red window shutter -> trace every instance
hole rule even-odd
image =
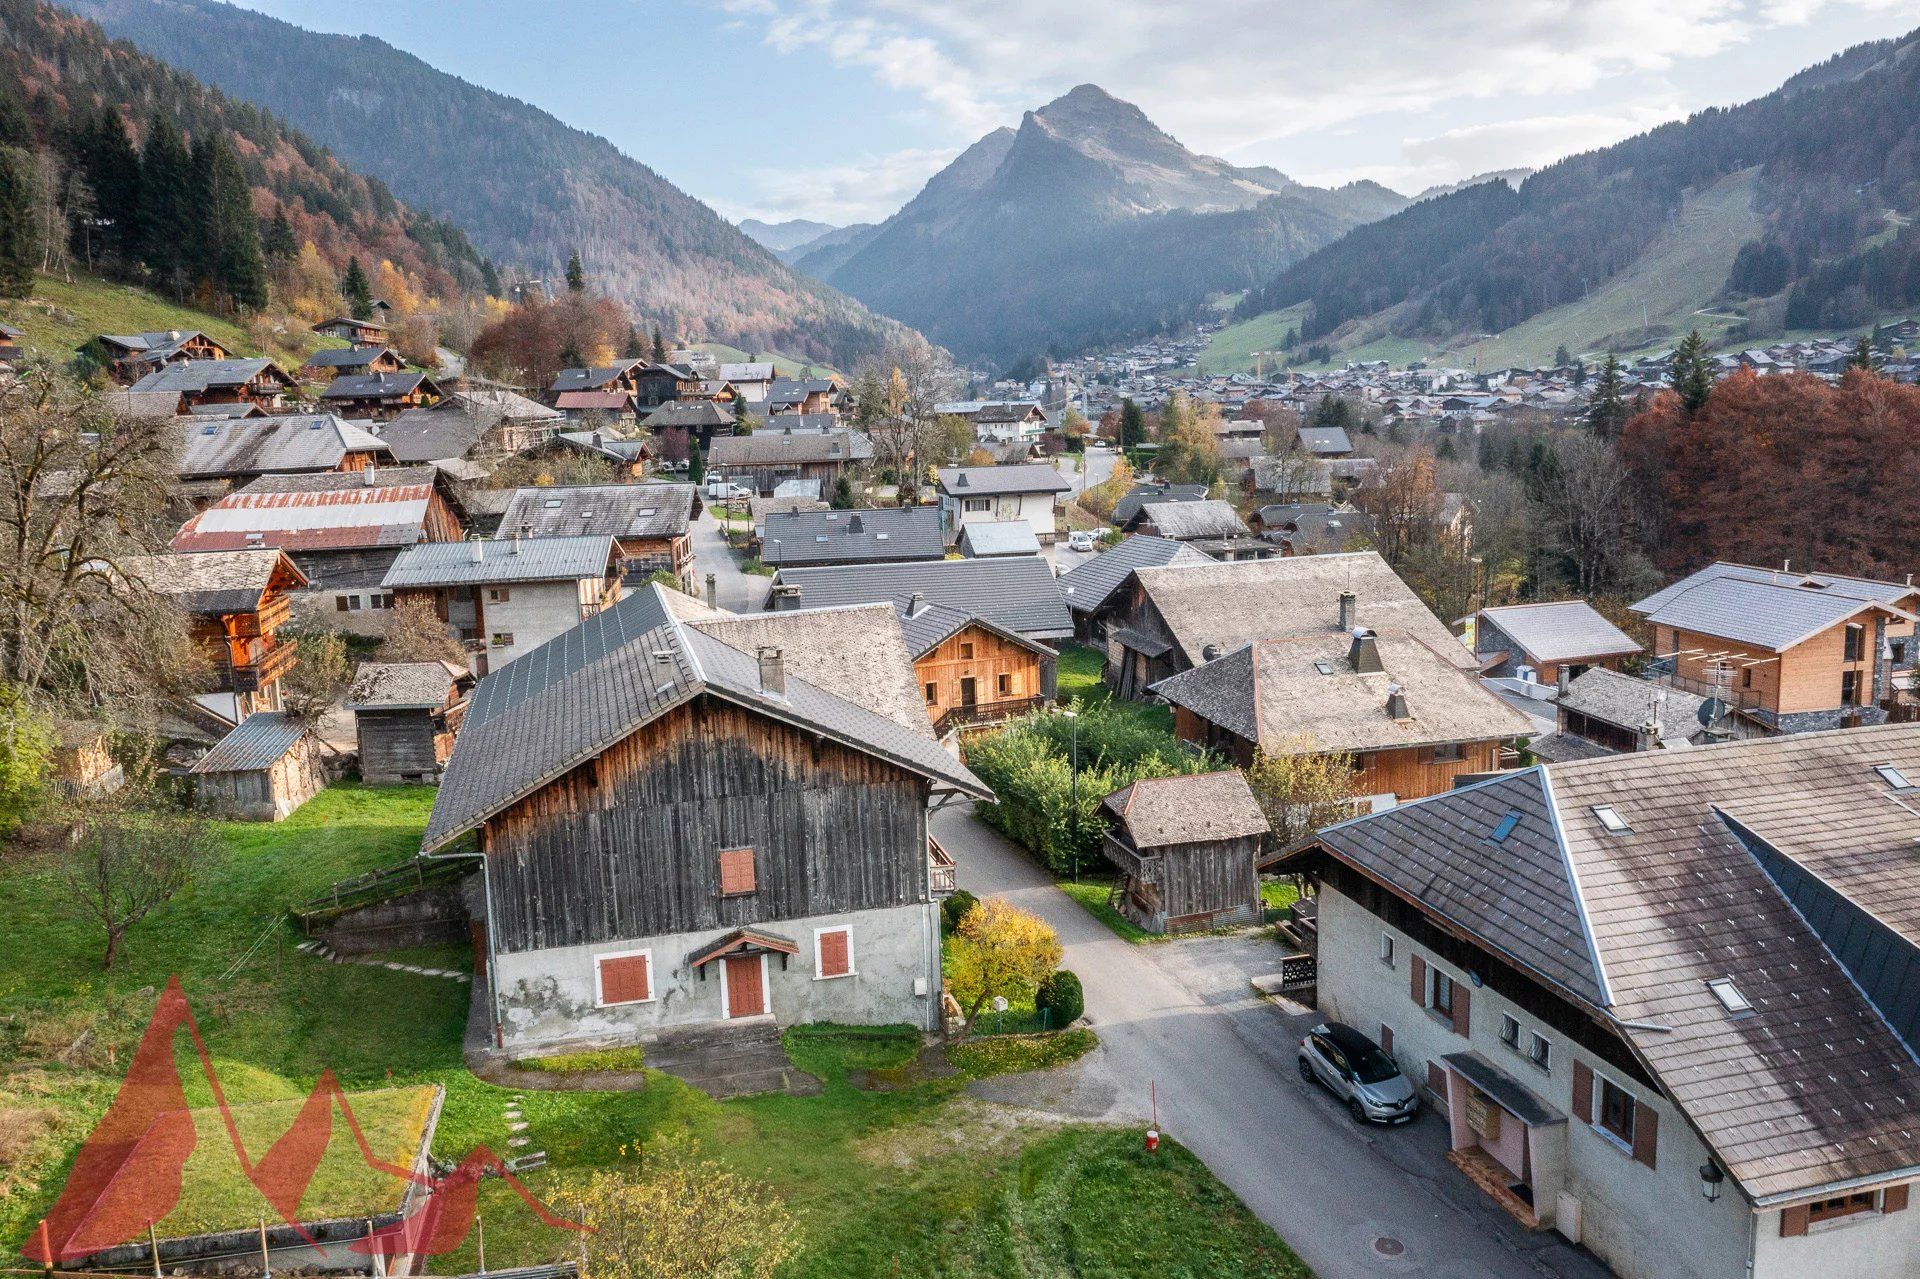
[[[851,971],[849,943],[849,935],[844,929],[821,933],[819,938],[820,954],[820,976],[827,977],[845,975]]]
[[[1883,1193],[1882,1212],[1887,1213],[1902,1211],[1908,1207],[1909,1195],[1909,1184],[1903,1184],[1887,1187]]]
[[[1656,1168],[1658,1115],[1649,1104],[1636,1101],[1634,1113],[1634,1124],[1633,1159],[1649,1168]]]
[[[1780,1231],[1781,1237],[1799,1237],[1808,1235],[1810,1219],[1810,1208],[1807,1204],[1785,1208],[1781,1213]]]
[[[719,855],[720,895],[727,896],[753,893],[756,889],[755,861],[753,848],[723,850]]]
[[[1452,1016],[1452,1028],[1455,1034],[1465,1037],[1470,1033],[1470,992],[1466,985],[1456,984],[1453,991]]]
[[[1576,1060],[1573,1065],[1573,1108],[1576,1118],[1585,1123],[1592,1123],[1592,1104],[1593,1080],[1591,1071],[1583,1062]]]
[[[599,969],[602,1004],[612,1004],[645,1001],[651,997],[648,957],[643,955],[599,959]]]
[[[1383,1050],[1390,1056],[1393,1051],[1393,1032],[1391,1027],[1382,1024],[1380,1028],[1380,1039]]]
[[[1427,999],[1426,963],[1422,957],[1413,955],[1410,964],[1410,996],[1416,1005],[1425,1008]]]

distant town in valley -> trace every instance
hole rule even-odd
[[[0,0],[0,898],[0,1269],[47,1279],[896,1279],[900,1276],[1251,1279],[1905,1279],[1920,1265],[1920,584],[1920,36],[1912,6],[1733,6],[1713,17],[1566,14],[1544,86],[1489,47],[1470,87],[1443,73],[1454,36],[1385,18],[1367,56],[1209,0],[1186,7],[1260,53],[1235,79],[1156,41],[1152,78],[1127,48],[1165,16],[1062,0],[1011,66],[990,13],[958,24],[863,1],[581,12],[564,37],[481,0],[425,41],[408,5],[378,31],[288,0],[324,31],[216,0]],[[571,90],[579,36],[647,56],[634,84]],[[1069,69],[1040,45],[1063,13],[1079,31]],[[1094,74],[1228,156],[1195,152]]]

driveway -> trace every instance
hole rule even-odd
[[[772,579],[740,572],[734,552],[727,546],[719,524],[709,509],[704,509],[691,526],[694,584],[702,599],[706,598],[706,579],[708,574],[714,574],[716,593],[714,602],[720,608],[735,612],[757,612],[763,607]]]
[[[1140,946],[1122,942],[1060,891],[1020,852],[957,805],[933,815],[933,831],[958,863],[958,883],[977,895],[1003,896],[1053,924],[1085,989],[1087,1013],[1103,1043],[1094,1060],[1114,1098],[1103,1120],[1140,1123],[1148,1115],[1150,1083],[1157,1084],[1159,1124],[1196,1154],[1324,1279],[1370,1279],[1397,1274],[1432,1279],[1487,1279],[1538,1276],[1601,1279],[1609,1272],[1550,1233],[1527,1233],[1444,1162],[1444,1125],[1432,1115],[1402,1129],[1361,1128],[1322,1091],[1301,1082],[1293,1053],[1312,1015],[1290,1015],[1252,995],[1246,979],[1275,969],[1278,952],[1264,937],[1249,934]],[[1103,1095],[1100,1087],[1082,1087],[1080,1095]]]

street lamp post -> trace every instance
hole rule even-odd
[[[1061,713],[1070,719],[1071,767],[1069,826],[1069,836],[1072,853],[1072,872],[1073,882],[1078,883],[1078,846],[1077,841],[1078,809],[1078,777],[1079,769],[1077,739],[1077,711],[1068,708]]]

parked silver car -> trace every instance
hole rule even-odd
[[[1344,1101],[1356,1121],[1395,1124],[1410,1121],[1419,1114],[1420,1104],[1415,1084],[1399,1070],[1392,1058],[1362,1033],[1341,1023],[1327,1022],[1316,1027],[1301,1040],[1298,1056],[1300,1073],[1307,1082],[1322,1084]]]

